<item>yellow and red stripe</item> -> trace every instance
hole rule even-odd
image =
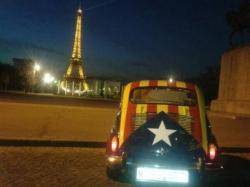
[[[184,115],[191,116],[195,119],[194,124],[192,128],[192,133],[196,140],[202,144],[205,150],[206,146],[206,128],[205,130],[206,125],[203,120],[201,120],[202,115],[204,119],[204,115],[200,113],[201,108],[194,106],[188,107],[190,106],[178,106],[174,105],[156,104],[134,104],[129,101],[129,97],[131,92],[134,88],[141,87],[157,86],[162,87],[167,87],[165,86],[171,87],[182,88],[191,90],[195,91],[198,95],[198,103],[200,103],[201,97],[199,92],[197,92],[197,88],[192,84],[178,81],[170,83],[170,82],[163,80],[153,80],[147,81],[149,80],[140,81],[131,83],[126,86],[124,90],[122,105],[121,121],[120,128],[120,147],[124,141],[131,133],[134,127],[132,127],[133,123],[132,121],[133,117],[137,114],[158,113],[162,111],[166,113],[175,113],[180,115]],[[201,134],[205,134],[205,138],[203,135]]]

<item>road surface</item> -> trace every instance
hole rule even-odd
[[[113,182],[106,177],[105,172],[104,149],[96,148],[63,148],[41,147],[0,147],[0,180],[1,186],[130,186],[125,184]]]
[[[12,92],[14,93],[5,92],[1,92],[0,90],[0,101],[3,102],[19,103],[34,104],[48,104],[52,105],[69,106],[82,106],[86,107],[107,108],[117,108],[118,106],[119,101],[117,100],[111,99],[95,98],[75,97],[58,95],[38,94],[30,94],[18,93]]]
[[[0,180],[1,186],[124,186],[124,187],[133,185],[126,183],[115,182],[107,178],[105,174],[105,162],[104,158],[105,152],[104,148],[56,147],[0,147]],[[220,178],[220,181],[223,181],[223,185],[228,186],[228,184],[235,184],[243,186],[247,186],[249,184],[246,180],[249,176],[249,161],[240,158],[236,156],[228,156],[224,158],[226,165],[227,172],[226,175]],[[244,153],[242,156],[249,159],[250,155]],[[230,165],[227,164],[227,163],[233,161]],[[222,185],[220,182],[218,186]]]
[[[113,124],[118,107],[118,101],[110,100],[90,99],[76,98],[57,96],[28,95],[20,94],[8,94],[0,93],[0,139],[31,140],[50,140],[55,141],[59,140],[70,141],[106,141],[109,132]]]
[[[24,147],[12,146],[9,143],[9,146],[0,146],[0,185],[3,186],[131,186],[131,184],[116,182],[109,180],[105,174],[105,152],[104,148],[87,148],[82,145],[75,147]],[[84,100],[75,98],[67,99],[62,97],[50,99],[52,97],[35,96],[29,97],[25,95],[18,96],[16,95],[8,95],[0,94],[0,101],[5,103],[34,104],[40,104],[45,106],[52,103],[57,108],[63,105],[74,108],[79,107],[86,111],[80,116],[86,121],[91,120],[86,124],[93,124],[88,127],[88,134],[95,140],[101,139],[100,137],[105,135],[104,130],[100,131],[102,133],[97,133],[97,125],[102,123],[104,118],[99,117],[102,115],[106,116],[108,126],[113,120],[114,112],[109,112],[114,110],[119,106],[117,101]],[[223,160],[225,167],[225,171],[219,178],[220,182],[219,186],[250,186],[249,178],[250,165],[249,161],[250,157],[249,152],[247,153],[224,155]],[[23,132],[27,132],[25,135],[26,139],[32,133],[32,129],[28,128],[24,124],[20,125],[19,120],[18,125],[0,124],[2,129],[0,133],[1,137],[8,137],[12,131],[16,138],[18,133]],[[59,131],[54,129],[55,125],[49,125],[44,129],[44,124],[39,126],[37,121],[31,126],[34,132],[39,132],[41,128],[43,133],[33,137],[42,137],[46,140],[51,140],[52,134],[58,141],[59,135],[56,136]],[[73,128],[71,123],[71,131],[65,130],[60,134],[61,139],[76,141],[76,137],[79,132],[81,137],[87,132],[81,126]],[[225,119],[213,119],[211,123],[218,124],[238,124],[238,121],[234,121]],[[244,147],[249,148],[249,136],[240,137],[239,142],[245,142]],[[223,133],[227,140],[230,146],[234,137],[227,138],[228,134],[221,129],[220,133]],[[248,125],[250,121],[240,121],[239,123]],[[42,134],[47,134],[51,135],[49,139]],[[96,116],[97,110],[100,110],[100,114]],[[44,123],[45,117],[40,116],[44,118],[40,122]],[[10,118],[10,122],[16,121],[14,120]],[[74,137],[65,136],[69,134]],[[95,118],[90,116],[95,114]],[[5,117],[6,118],[8,112],[7,110]],[[39,129],[34,130],[35,126]],[[245,127],[243,130],[247,132]],[[90,108],[87,113],[87,108]],[[8,111],[13,113],[13,110]],[[104,111],[108,112],[109,116]],[[63,129],[60,125],[60,129]],[[95,133],[89,133],[90,131]]]

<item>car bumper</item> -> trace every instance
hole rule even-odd
[[[205,170],[206,176],[212,178],[210,179],[215,179],[221,175],[222,174],[223,174],[224,169],[223,165],[219,162],[212,163],[208,162],[205,165]]]
[[[122,169],[123,161],[123,160],[122,156],[107,156],[106,159],[106,166],[110,168],[121,169]]]
[[[168,168],[167,165],[160,164],[156,164],[158,163],[154,161],[152,162],[142,161],[139,163],[131,161],[121,156],[108,156],[106,159],[106,163],[107,167],[114,169],[118,169],[127,179],[132,181],[136,181],[136,176],[137,168],[140,167],[159,168],[165,169]],[[182,169],[184,168],[188,171],[190,178],[189,184],[194,184],[200,181],[202,174],[203,174],[201,169],[198,169],[194,167],[182,167]],[[174,168],[173,166],[172,169],[180,169],[180,167]]]

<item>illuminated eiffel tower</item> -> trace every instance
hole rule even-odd
[[[81,41],[82,43],[82,26],[83,12],[80,5],[77,11],[76,27],[74,39],[73,48],[72,54],[69,66],[66,71],[66,73],[64,76],[64,80],[62,86],[65,92],[65,94],[69,93],[73,95],[75,94],[79,94],[83,92],[88,90],[88,86],[86,81],[86,77],[83,65],[83,60],[81,50],[82,50],[81,45],[82,47]]]

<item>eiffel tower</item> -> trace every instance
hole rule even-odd
[[[76,27],[75,31],[73,47],[72,55],[70,61],[70,63],[68,67],[64,76],[63,86],[62,86],[65,92],[65,94],[71,93],[72,95],[77,94],[81,95],[80,94],[80,93],[88,90],[88,86],[86,81],[86,77],[83,65],[83,60],[81,51],[82,49],[81,38],[82,40],[82,24],[83,12],[80,5],[77,11]]]

